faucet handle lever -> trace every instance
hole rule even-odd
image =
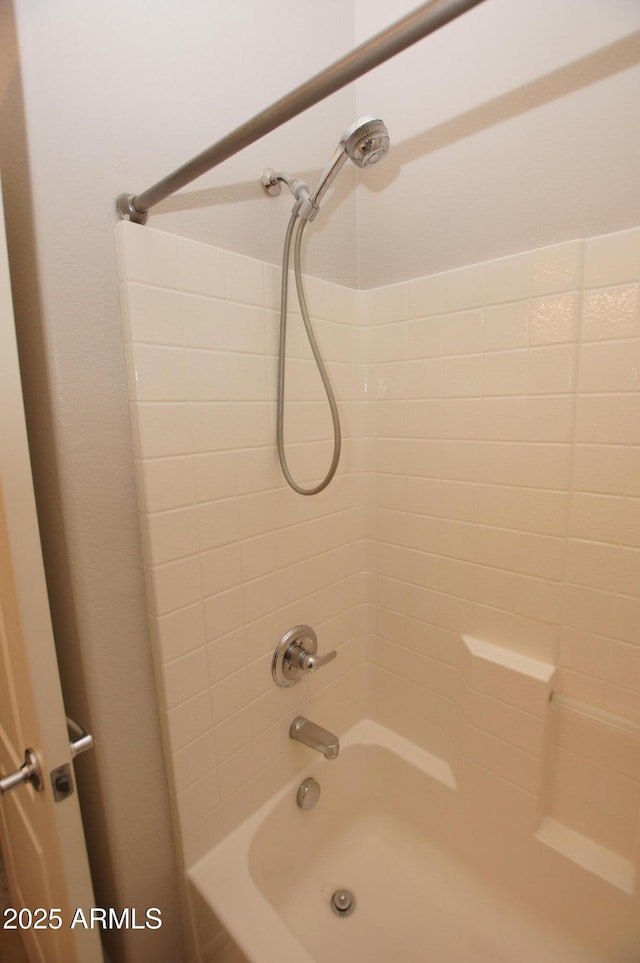
[[[311,653],[301,647],[296,645],[294,650],[298,650],[289,657],[297,659],[297,664],[302,670],[311,672],[333,661],[337,656],[337,651],[333,650],[323,656],[319,656]]]

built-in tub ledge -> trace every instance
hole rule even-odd
[[[635,889],[635,867],[632,861],[614,852],[572,829],[560,821],[548,816],[543,818],[536,833],[536,839],[554,849],[573,862],[626,893],[633,896]]]
[[[277,913],[255,883],[249,868],[252,841],[269,816],[288,796],[294,801],[300,778],[299,773],[254,814],[233,831],[187,872],[187,878],[214,912],[218,920],[237,943],[249,961],[264,963],[315,963],[314,959]],[[340,737],[342,750],[352,747],[372,746],[387,750],[427,776],[450,790],[457,789],[452,770],[446,762],[372,720],[366,719],[356,724]],[[328,763],[322,759],[316,760],[314,768],[328,766],[337,774],[343,752],[339,759]],[[246,925],[247,906],[250,906],[250,925]]]
[[[463,635],[462,639],[470,655],[475,658],[537,681],[546,687],[549,693],[555,670],[555,665],[498,644],[492,643],[467,635]]]
[[[354,725],[341,740],[342,746],[357,745],[375,745],[389,750],[409,764],[423,772],[431,778],[452,790],[457,790],[457,784],[451,767],[441,758],[421,748],[409,740],[399,735],[380,724],[370,719],[364,719]]]

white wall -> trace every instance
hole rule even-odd
[[[378,111],[389,126],[393,150],[386,162],[359,180],[359,281],[364,288],[452,268],[542,246],[632,227],[640,221],[640,196],[635,186],[640,156],[640,130],[636,121],[640,80],[640,5],[629,0],[488,0],[357,82],[358,111]],[[415,7],[413,0],[356,0],[356,40],[360,42],[388,23],[392,5],[394,18]]]

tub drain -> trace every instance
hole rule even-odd
[[[335,891],[331,898],[331,909],[339,916],[347,916],[351,914],[355,907],[355,898],[349,890],[341,888]]]

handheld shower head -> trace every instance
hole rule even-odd
[[[319,208],[320,201],[348,158],[361,168],[370,167],[382,160],[389,150],[390,141],[387,127],[380,118],[370,115],[365,115],[353,123],[343,134],[335,151],[325,168],[318,183],[310,195],[309,202],[313,209],[307,219],[312,220]]]
[[[359,119],[345,131],[341,138],[340,143],[351,160],[359,167],[368,167],[374,165],[384,158],[389,149],[390,143],[388,131],[383,121],[377,117],[368,115]]]
[[[276,197],[280,192],[282,183],[285,183],[296,200],[293,211],[300,219],[310,221],[314,219],[319,209],[320,201],[348,158],[360,168],[372,167],[385,157],[389,149],[390,141],[387,127],[380,118],[370,115],[365,115],[353,123],[343,134],[333,154],[325,168],[314,190],[310,193],[306,184],[288,173],[275,171],[269,168],[264,170],[261,179],[262,186],[266,193]]]

